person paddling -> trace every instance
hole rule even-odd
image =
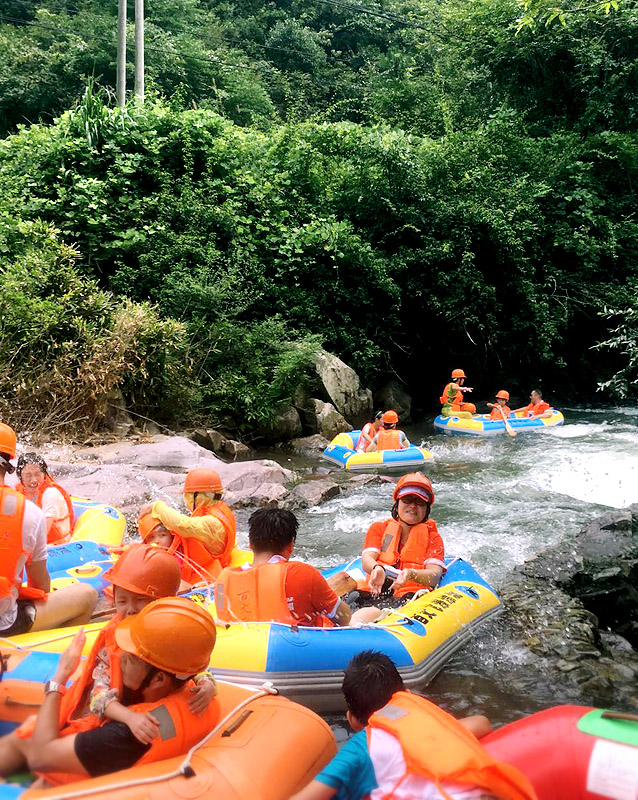
[[[462,418],[471,418],[476,412],[476,405],[464,401],[464,394],[474,391],[473,389],[465,386],[466,375],[462,369],[453,369],[451,375],[451,381],[445,387],[442,394],[439,399],[442,405],[441,414],[443,417],[456,416]]]
[[[492,408],[489,419],[492,421],[503,421],[507,419],[511,416],[511,411],[507,404],[510,398],[509,392],[505,390],[499,390],[495,396],[496,403],[487,403],[488,408]]]
[[[21,481],[15,488],[44,511],[47,530],[47,543],[52,545],[65,543],[70,540],[73,531],[74,513],[72,502],[68,493],[58,484],[54,482],[48,471],[46,461],[41,456],[34,452],[27,452],[18,458],[16,472]]]

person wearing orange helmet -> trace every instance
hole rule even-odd
[[[462,369],[453,369],[451,375],[451,381],[445,387],[442,394],[439,399],[442,405],[441,414],[443,417],[455,416],[463,418],[471,418],[476,412],[476,405],[464,402],[464,393],[473,392],[472,388],[464,386],[466,375]]]
[[[496,403],[487,403],[487,406],[492,409],[490,415],[490,420],[495,421],[508,419],[511,415],[511,411],[507,404],[510,398],[509,392],[505,390],[500,390],[495,394]]]
[[[20,455],[18,459],[16,471],[21,482],[16,486],[17,490],[43,510],[47,527],[47,538],[48,544],[61,544],[67,542],[71,537],[73,530],[74,513],[71,498],[63,487],[54,482],[48,471],[46,461],[34,451]]]
[[[388,410],[381,415],[381,427],[368,447],[367,452],[404,449],[410,446],[410,442],[404,432],[396,428],[399,418],[397,412],[393,410]]]
[[[437,585],[445,569],[443,543],[434,520],[430,519],[430,511],[434,501],[434,492],[430,480],[421,473],[413,473],[401,476],[393,492],[394,503],[390,519],[373,523],[368,530],[362,552],[362,566],[368,577],[366,586],[362,586],[363,593],[369,592],[373,598],[383,595],[385,604],[399,606],[421,589],[430,590]],[[368,599],[359,597],[364,606]]]
[[[168,551],[175,554],[182,564],[182,576],[183,586],[189,586],[202,581],[207,582],[217,577],[222,569],[230,564],[231,556],[236,540],[236,522],[233,512],[223,500],[223,488],[219,474],[213,469],[202,467],[190,471],[186,477],[183,491],[186,505],[191,513],[187,515],[180,513],[161,500],[141,508],[137,523],[147,514],[163,526],[163,530],[146,522],[139,528],[144,541],[150,543],[157,541],[158,534],[165,540],[167,531],[172,535],[172,540],[168,547]]]
[[[47,568],[47,529],[43,511],[21,493],[5,485],[5,476],[16,471],[10,460],[16,456],[16,434],[9,425],[0,422],[0,529],[2,533],[2,546],[0,550],[0,635],[4,638],[32,631],[40,631],[65,625],[80,624],[89,620],[97,601],[97,592],[87,584],[76,584],[50,593],[50,578]],[[27,577],[27,586],[22,586],[25,569]]]
[[[216,627],[209,613],[185,598],[160,598],[144,607],[138,614],[121,621],[114,630],[115,641],[122,654],[120,660],[122,685],[132,711],[153,718],[155,731],[150,741],[142,741],[121,721],[104,722],[99,716],[91,715],[60,725],[60,709],[66,693],[66,683],[78,667],[86,636],[81,628],[61,657],[53,679],[45,684],[45,697],[37,717],[32,738],[27,740],[10,735],[0,740],[0,772],[4,774],[11,763],[27,763],[30,770],[38,773],[46,785],[58,785],[182,755],[211,731],[219,719],[219,705],[215,701],[201,714],[194,713],[189,705],[193,676],[207,668],[215,644]]]

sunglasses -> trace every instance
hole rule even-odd
[[[422,498],[417,496],[411,495],[399,498],[402,502],[408,505],[415,505],[421,507],[427,505],[427,502]]]

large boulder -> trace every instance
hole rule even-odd
[[[316,374],[315,383],[312,394],[331,402],[338,412],[350,422],[358,425],[370,417],[372,412],[372,394],[370,390],[363,388],[356,372],[350,367],[334,355],[323,350],[318,353],[315,363]]]
[[[269,421],[260,425],[257,429],[257,433],[261,439],[268,443],[273,443],[290,440],[298,437],[302,435],[303,429],[298,410],[292,405],[284,405],[279,408],[273,418]]]
[[[410,396],[399,382],[395,380],[392,380],[375,393],[375,401],[378,407],[383,411],[392,409],[396,411],[399,416],[400,423],[411,422],[411,410],[412,400]]]
[[[289,444],[290,448],[297,453],[305,455],[318,455],[322,453],[329,444],[329,440],[325,437],[319,434],[316,434],[292,440]]]
[[[314,399],[313,403],[317,425],[317,431],[320,435],[329,440],[333,439],[338,433],[352,430],[352,426],[345,419],[332,404]]]

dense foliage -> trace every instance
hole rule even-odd
[[[374,386],[396,372],[429,410],[451,365],[461,364],[482,376],[486,394],[497,380],[526,391],[531,380],[573,391],[576,374],[587,393],[606,375],[608,356],[590,348],[607,334],[609,320],[598,313],[605,307],[632,309],[638,260],[638,225],[634,214],[637,171],[638,20],[635,2],[604,13],[576,12],[562,24],[538,25],[546,11],[511,0],[391,2],[368,13],[353,4],[286,0],[232,4],[217,0],[148,0],[148,73],[152,96],[144,108],[113,109],[91,80],[81,103],[75,100],[92,74],[100,85],[114,85],[114,4],[105,0],[7,0],[0,15],[0,43],[8,57],[0,82],[0,124],[9,132],[22,120],[59,119],[23,127],[0,142],[0,210],[16,226],[3,250],[7,263],[0,304],[15,303],[16,270],[29,271],[23,256],[27,239],[38,280],[52,292],[61,269],[88,288],[67,305],[67,320],[55,346],[89,334],[78,357],[90,361],[94,337],[116,336],[136,319],[146,332],[129,337],[140,349],[120,359],[116,381],[136,410],[169,419],[201,413],[237,428],[264,420],[280,402],[289,399],[320,342],[350,363]],[[57,363],[56,351],[25,347],[33,373]],[[29,327],[3,329],[4,340],[22,346]],[[26,316],[42,326],[46,313],[36,303]],[[100,297],[102,315],[90,310]],[[5,374],[19,363],[6,359]]]

